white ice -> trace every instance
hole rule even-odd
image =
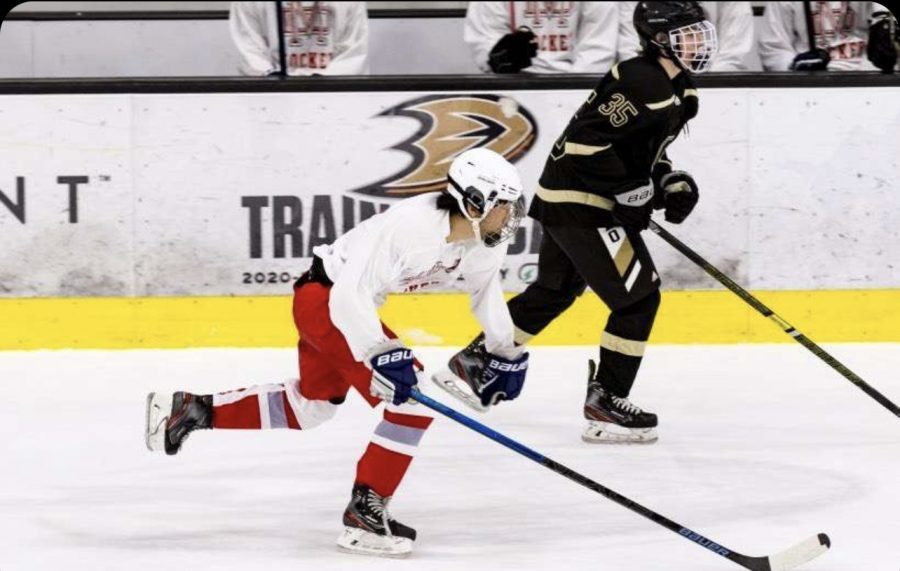
[[[0,571],[49,570],[171,571],[389,569],[425,571],[466,569],[725,570],[740,567],[447,419],[438,420],[422,442],[421,452],[392,504],[394,515],[420,531],[415,553],[407,560],[372,559],[338,553],[334,546],[357,460],[380,416],[352,396],[331,422],[312,431],[219,431],[194,434],[176,458],[150,453],[143,444],[144,396],[150,390],[203,392],[282,380],[294,374],[296,360],[291,350],[228,350],[0,352]],[[486,423],[554,459],[732,549],[750,555],[771,554],[820,531],[831,535],[833,550],[803,568],[813,571],[897,571],[900,566],[900,420],[798,345],[745,345],[737,346],[651,346],[632,400],[661,416],[660,439],[655,445],[622,447],[581,443],[585,364],[595,348],[535,348],[523,397],[480,418]],[[900,344],[827,346],[832,353],[895,402],[900,402]],[[424,349],[419,352],[427,366],[438,366],[450,349]]]

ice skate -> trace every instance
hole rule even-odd
[[[448,367],[432,375],[432,380],[435,384],[472,409],[482,414],[490,408],[483,405],[475,390],[476,384],[482,377],[486,352],[483,332],[466,347],[451,358],[448,363]]]
[[[185,392],[175,392],[174,394],[148,393],[147,402],[145,436],[147,448],[152,451],[164,450],[168,455],[176,455],[187,436],[193,431],[199,429],[207,429],[212,427],[212,395],[196,395]]]
[[[595,378],[596,364],[592,359],[589,363],[589,379],[587,396],[584,408],[584,415],[588,422],[588,426],[582,435],[582,440],[589,443],[652,443],[658,439],[656,428],[658,423],[656,414],[645,412],[625,398],[617,397],[607,392]]]
[[[391,497],[382,497],[365,485],[355,484],[352,498],[343,515],[344,530],[337,540],[338,549],[351,553],[396,558],[407,557],[411,552],[416,536],[415,530],[391,518],[387,508]]]

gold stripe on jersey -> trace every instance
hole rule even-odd
[[[698,97],[698,93],[697,89],[689,88],[684,90],[683,98],[684,97]]]
[[[597,146],[566,142],[565,145],[565,154],[586,156],[593,155],[611,148],[611,144]]]
[[[619,70],[618,69],[619,63],[616,63],[611,69],[610,71],[613,77],[617,80],[621,79],[620,78]]]
[[[674,94],[673,96],[666,100],[654,103],[645,103],[646,107],[652,110],[659,110],[671,106],[677,102],[677,98]]]
[[[536,195],[546,202],[553,203],[566,203],[581,204],[611,211],[615,201],[583,191],[573,190],[551,190],[538,185]]]
[[[625,273],[631,264],[631,263],[634,258],[634,251],[631,243],[627,236],[625,236],[622,244],[615,256],[614,261],[616,268],[620,275],[624,277]]]
[[[629,356],[636,357],[643,357],[647,345],[647,341],[636,341],[620,337],[605,331],[602,333],[600,346],[605,349]]]

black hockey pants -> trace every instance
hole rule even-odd
[[[524,292],[510,300],[508,305],[516,330],[516,342],[524,343],[537,334],[569,307],[588,285],[611,310],[600,344],[600,362],[596,379],[615,396],[627,397],[635,380],[660,301],[659,280],[654,264],[639,232],[627,231],[621,227],[605,228],[554,227],[545,227],[539,254],[537,279]]]

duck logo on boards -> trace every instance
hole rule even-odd
[[[419,193],[442,190],[446,185],[446,177],[451,162],[461,153],[472,148],[484,147],[495,151],[514,163],[528,152],[537,137],[537,125],[531,113],[511,97],[479,94],[475,95],[430,95],[404,102],[379,113],[376,117],[410,117],[419,121],[419,127],[413,136],[389,148],[406,152],[412,161],[402,170],[378,181],[356,189],[351,192],[379,198],[400,198]]]

